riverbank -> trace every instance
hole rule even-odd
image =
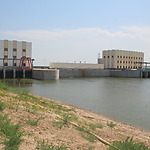
[[[100,114],[89,111],[75,106],[64,104],[64,103],[49,99],[30,94],[24,91],[18,91],[8,88],[4,86],[0,88],[0,103],[4,105],[4,107],[1,112],[3,114],[7,114],[12,124],[21,124],[21,131],[23,131],[23,137],[24,141],[19,145],[19,150],[31,150],[40,149],[42,141],[45,145],[62,146],[66,146],[71,148],[74,150],[76,149],[81,150],[104,150],[108,148],[107,143],[111,143],[111,141],[124,141],[128,137],[133,137],[134,140],[138,142],[143,142],[150,147],[150,133],[140,129],[134,127],[106,117]],[[0,144],[0,149],[6,145]],[[4,140],[4,137],[0,138]]]

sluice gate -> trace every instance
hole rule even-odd
[[[141,78],[150,78],[150,71],[141,71]]]
[[[28,78],[32,78],[32,70],[28,70],[16,69],[1,69],[0,72],[0,79],[11,79],[24,78],[22,79]]]

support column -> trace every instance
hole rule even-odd
[[[13,69],[13,77],[15,80],[16,76],[16,71],[17,70]]]
[[[3,79],[7,78],[6,77],[6,71],[7,70],[3,69]]]
[[[23,69],[23,78],[25,78],[25,69]]]

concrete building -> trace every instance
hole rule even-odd
[[[104,69],[104,65],[102,64],[95,64],[81,63],[50,63],[49,66],[49,68],[59,68],[74,69]]]
[[[139,63],[135,63],[138,62],[143,62],[144,60],[144,53],[142,52],[133,51],[117,50],[104,50],[102,56],[103,58],[104,68],[113,69],[139,69],[143,67],[143,65]]]
[[[14,41],[4,40],[0,40],[0,66],[19,66],[20,61],[16,59],[19,59],[24,56],[27,57],[32,57],[32,44],[33,43],[24,41],[20,41],[12,40]],[[4,57],[4,61],[3,59]],[[25,63],[24,65],[26,65]]]

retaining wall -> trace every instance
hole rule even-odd
[[[59,79],[59,70],[55,69],[34,69],[32,72],[32,77],[33,79],[46,80],[55,80]]]

